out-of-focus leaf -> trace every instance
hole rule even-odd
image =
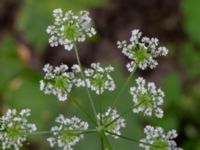
[[[184,66],[185,70],[190,77],[195,77],[200,75],[200,70],[196,68],[200,68],[200,52],[193,47],[190,43],[187,43],[183,44],[183,45],[181,49],[181,53],[179,54],[181,54],[180,58],[181,60],[181,64]]]
[[[198,0],[183,0],[182,4],[182,8],[184,16],[185,26],[186,30],[192,39],[197,42],[200,42],[200,27],[199,29],[200,23],[200,9],[199,11],[200,1]]]
[[[164,100],[165,98],[164,105],[166,106],[166,110],[169,107],[175,108],[180,107],[180,103],[182,102],[182,87],[180,78],[178,74],[174,73],[169,73],[171,74],[166,75],[164,79],[163,80],[162,88],[165,93],[165,96]],[[174,110],[169,110],[172,111]]]
[[[189,150],[192,148],[194,150],[199,150],[200,148],[200,140],[198,139],[196,140],[188,140],[184,145],[184,149]]]
[[[184,100],[182,104],[184,109],[184,113],[186,113],[186,115],[189,115],[190,119],[198,123],[199,125],[200,123],[199,117],[200,109],[199,111],[200,103],[200,95],[199,90],[200,92],[200,88],[199,84],[198,84],[194,86],[189,89],[188,89],[187,93],[184,98]]]
[[[1,41],[0,46],[0,80],[0,90],[1,92],[6,89],[5,88],[9,81],[18,75],[24,69],[22,69],[23,64],[19,61],[19,57],[16,51],[16,46],[14,40],[8,36],[9,37],[5,37],[3,41]]]

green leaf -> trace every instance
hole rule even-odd
[[[200,27],[199,29],[200,23],[200,11],[199,7],[200,5],[200,1],[198,0],[182,0],[184,1],[180,4],[182,4],[182,8],[184,16],[184,25],[187,32],[192,39],[197,42],[200,42]]]
[[[165,107],[172,107],[177,109],[178,106],[179,108],[182,98],[182,89],[181,80],[178,74],[172,72],[172,73],[166,75],[163,80],[163,84],[162,85],[164,86],[161,86],[163,90],[165,93],[165,104],[164,102]]]
[[[185,70],[187,73],[191,78],[196,77],[198,77],[200,74],[200,70],[196,68],[200,68],[200,52],[191,45],[193,44],[187,43],[186,43],[182,45],[181,49],[180,58],[180,62],[185,68]]]

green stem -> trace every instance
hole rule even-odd
[[[119,115],[120,116],[116,118],[112,121],[108,123],[105,127],[106,128],[112,124],[116,121],[130,112],[133,108],[137,107],[143,103],[141,102],[142,103],[137,104],[139,105],[133,106],[131,108]]]
[[[151,146],[152,147],[159,148],[159,147],[148,143],[139,141],[135,139],[121,135],[111,132],[110,132],[106,130],[106,134],[107,133],[111,135],[116,136],[123,139],[133,142],[137,143],[141,143],[145,145]]]
[[[67,131],[70,133],[79,134],[85,134],[94,133],[98,131],[95,129],[90,129],[88,130],[81,131],[77,130],[71,130]],[[37,131],[39,132],[35,132],[28,134],[31,135],[36,135],[47,134],[51,134],[54,132],[50,131]]]
[[[104,137],[100,136],[101,148],[101,150],[104,150],[105,149],[104,144],[103,138]]]
[[[94,103],[92,99],[91,95],[87,86],[86,87],[87,95],[88,95],[91,106],[94,114],[96,118],[97,124],[99,124],[99,120],[97,118],[97,114]],[[76,58],[81,70],[81,75],[85,82],[85,77],[83,72],[80,60],[77,48],[75,44],[74,45],[74,46]],[[85,83],[86,85],[86,82]]]
[[[37,131],[39,132],[35,132],[28,134],[31,135],[36,135],[47,134],[51,134],[53,132],[49,131]]]
[[[99,131],[100,137],[101,139],[102,137],[103,143],[104,144],[106,149],[111,150],[112,150],[112,147],[109,141],[109,140],[106,135],[104,130],[103,129],[100,133]]]
[[[135,72],[135,71],[134,69],[132,73],[131,71],[131,73],[124,84],[119,93],[116,97],[112,105],[112,107],[114,107],[122,94],[124,91],[126,87],[130,81],[133,76]],[[111,110],[109,114],[108,115],[108,119],[109,117],[109,116],[111,112]],[[108,120],[104,121],[107,122],[107,121]],[[119,118],[118,117],[118,119],[119,119]]]
[[[81,131],[81,134],[87,134],[92,133],[96,133],[98,131],[95,129],[91,129],[89,130]]]
[[[130,81],[134,74],[135,70],[132,72],[131,73],[126,81],[121,89],[119,93],[116,97],[114,101],[112,106],[115,106],[117,102],[123,93],[126,87]]]
[[[71,96],[70,97],[70,98],[77,107],[84,113],[85,113],[86,116],[96,125],[97,125],[95,121],[92,117],[88,112],[89,111],[86,111],[83,107],[76,99]]]
[[[103,122],[102,121],[102,100],[100,99],[99,109],[100,113],[100,124],[101,126]],[[101,90],[99,86],[99,90],[101,94]]]
[[[71,130],[65,131],[70,134],[74,134],[78,135],[83,134],[95,133],[98,131],[95,129],[90,129],[86,130]]]

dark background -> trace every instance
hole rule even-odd
[[[64,103],[59,103],[56,97],[52,96],[47,96],[39,91],[39,80],[43,78],[42,69],[43,65],[47,63],[54,65],[65,63],[69,65],[76,63],[73,51],[67,53],[62,47],[52,48],[48,47],[48,36],[45,31],[47,26],[53,22],[52,10],[56,8],[62,8],[66,11],[71,9],[75,11],[86,9],[90,11],[98,34],[91,40],[79,45],[79,51],[81,56],[81,60],[84,66],[89,66],[91,62],[101,61],[105,64],[111,63],[116,67],[116,71],[113,75],[118,87],[115,93],[109,92],[102,96],[93,96],[97,108],[100,100],[103,101],[105,111],[112,102],[128,74],[125,68],[125,64],[129,61],[121,54],[121,50],[117,49],[116,41],[130,38],[131,30],[138,28],[147,36],[159,38],[161,44],[166,46],[169,50],[169,55],[165,58],[159,58],[159,66],[153,70],[147,70],[142,72],[138,70],[135,74],[145,77],[148,81],[153,81],[164,90],[166,94],[164,107],[165,115],[162,120],[145,118],[143,116],[131,114],[127,116],[127,127],[122,133],[130,137],[137,139],[143,138],[143,127],[147,124],[164,127],[166,131],[173,128],[177,130],[179,134],[177,141],[178,145],[187,150],[200,150],[200,62],[200,0],[105,0],[0,0],[0,111],[1,113],[8,108],[30,108],[32,111],[31,121],[36,123],[40,131],[48,130],[54,122],[54,118],[60,113],[64,113],[68,117],[76,115],[84,120],[88,120],[73,104],[70,100]],[[30,137],[30,143],[25,144],[24,149],[31,150],[45,150],[50,149],[45,138],[48,135],[35,135]],[[74,149],[80,149],[95,150],[100,148],[98,136],[94,134],[88,136],[77,145]],[[122,140],[114,140],[110,138],[113,148],[117,150],[124,150],[139,149],[137,143],[133,143]],[[84,89],[74,89],[72,93],[84,107],[90,109]],[[126,92],[120,100],[117,105],[119,112],[123,112],[131,103],[131,98]]]

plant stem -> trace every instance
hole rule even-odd
[[[121,89],[119,93],[116,97],[114,101],[113,102],[112,106],[113,108],[116,104],[118,100],[124,91],[126,87],[130,81],[133,76],[134,72],[135,74],[135,69],[134,69],[129,76]],[[107,115],[109,116],[111,112],[110,110],[110,113]],[[118,120],[120,118],[119,116]],[[107,120],[106,121],[107,123]]]
[[[133,75],[135,71],[135,70],[132,72],[131,73],[124,84],[119,93],[116,97],[114,101],[112,106],[115,106],[117,102],[123,93],[126,87],[130,81],[133,76]]]
[[[89,130],[81,131],[81,134],[87,134],[92,133],[96,133],[98,131],[95,129],[91,129]]]
[[[35,132],[28,134],[31,135],[36,135],[47,134],[51,134],[53,132],[49,131],[37,131],[39,132]]]
[[[93,100],[89,91],[88,87],[86,86],[87,95],[88,95],[91,106],[95,117],[96,117],[97,124],[99,124],[99,121],[97,117],[97,113],[95,108]],[[75,44],[74,45],[74,46],[76,58],[81,70],[81,75],[85,82],[85,77],[83,72],[80,60],[77,48]],[[86,82],[85,83],[86,85]]]
[[[138,105],[130,107],[131,108],[121,114],[120,113],[119,117],[116,118],[105,126],[105,128],[106,128],[112,124],[116,121],[130,112],[133,108],[137,107],[143,103],[144,102],[139,103]]]
[[[110,132],[106,130],[106,134],[107,133],[111,135],[116,136],[118,137],[132,142],[139,143],[153,147],[158,148],[160,147],[158,146],[157,146],[144,142],[139,141],[135,139],[121,135],[111,132]]]
[[[89,91],[88,87],[86,86],[87,95],[88,95],[91,106],[94,114],[96,118],[97,124],[99,127],[101,124],[98,119],[97,116],[97,114],[95,106],[93,100]],[[100,137],[102,140],[102,144],[106,144],[105,145],[108,150],[112,150],[112,148],[108,139],[105,134],[105,131],[104,130],[100,132],[99,131]],[[85,77],[82,69],[82,68],[78,52],[76,45],[74,43],[74,46],[76,57],[77,60],[81,70],[81,75],[85,82],[86,85]]]
[[[86,117],[87,116],[96,126],[97,124],[90,114],[89,115],[88,111],[86,111],[83,107],[76,99],[71,96],[70,97],[70,98],[77,107],[84,113],[85,113]]]
[[[112,146],[111,145],[108,138],[107,137],[104,130],[103,129],[100,133],[99,131],[100,137],[101,139],[102,137],[103,143],[106,149],[111,150],[112,150]]]
[[[95,129],[90,129],[89,130],[85,130],[81,131],[77,130],[72,131],[74,130],[69,130],[69,133],[80,134],[85,134],[94,133],[98,131]],[[53,132],[51,131],[40,131],[32,133],[28,134],[30,135],[35,135],[46,134],[50,134]]]
[[[101,98],[99,104],[100,102],[99,106],[100,116],[100,125],[102,125],[102,101]],[[101,88],[99,86],[99,90],[101,94]]]
[[[101,148],[101,150],[104,150],[105,149],[104,144],[103,138],[100,136]]]

